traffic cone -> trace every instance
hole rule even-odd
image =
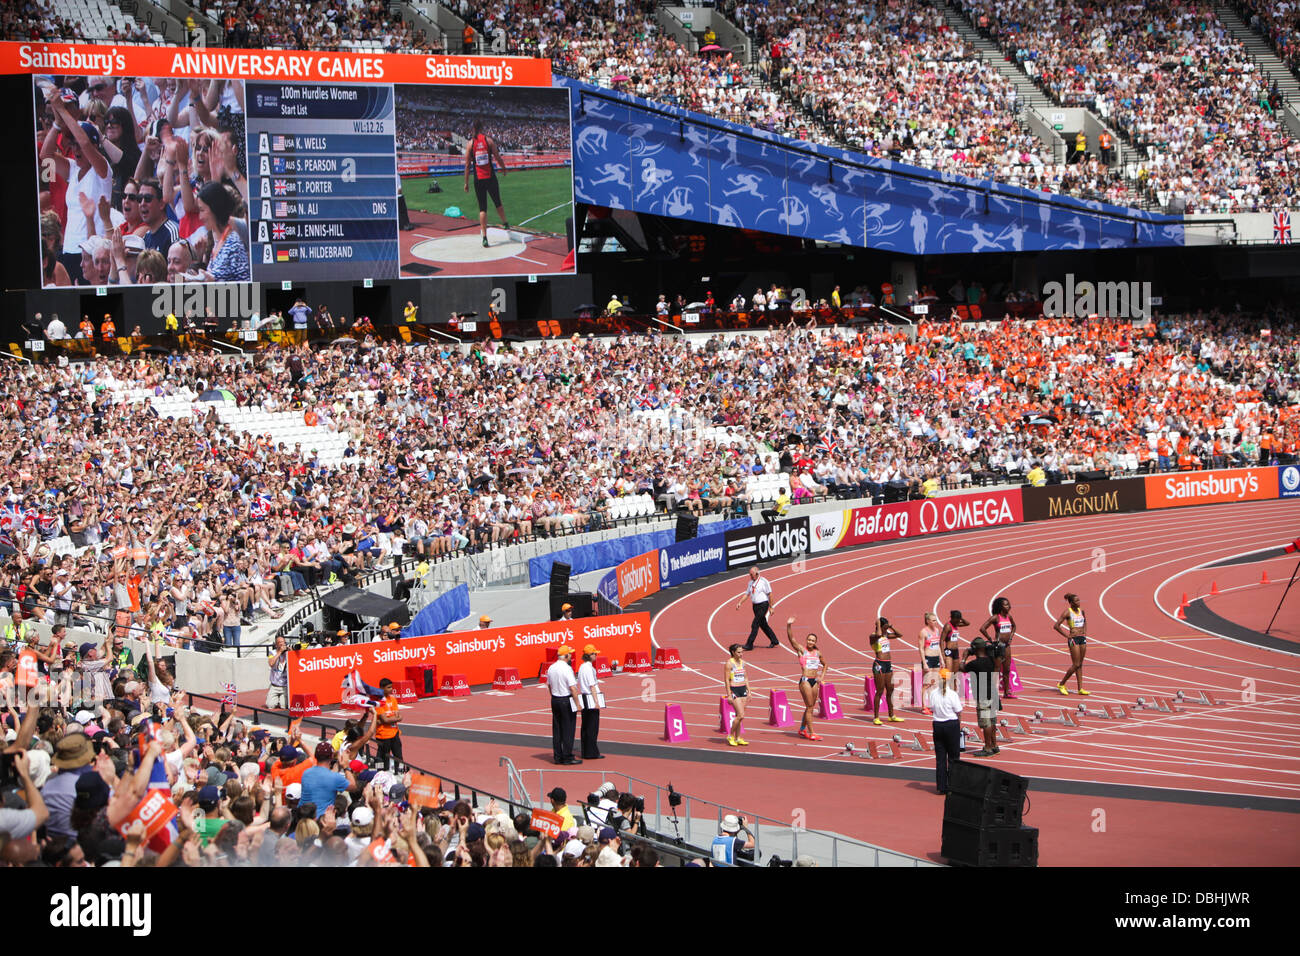
[[[1268,576],[1266,571],[1263,570],[1260,583],[1262,585],[1266,585],[1270,583]]]
[[[1217,595],[1220,593],[1217,587],[1217,581],[1213,581],[1211,586],[1210,593],[1212,595]]]
[[[1181,620],[1186,620],[1185,610],[1185,606],[1180,606],[1177,611],[1176,617]]]
[[[1186,607],[1188,604],[1188,596],[1186,592],[1183,592],[1181,598],[1180,607]]]

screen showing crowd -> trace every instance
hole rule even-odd
[[[33,77],[43,287],[141,285],[171,282],[250,281],[244,86],[239,80],[46,75]]]

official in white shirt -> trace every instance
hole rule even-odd
[[[599,652],[593,644],[587,644],[583,651],[583,662],[578,669],[577,680],[582,710],[581,739],[583,760],[604,759],[598,748],[598,740],[600,713],[604,703],[594,662]]]
[[[933,744],[936,757],[937,789],[940,794],[947,794],[950,763],[960,759],[960,717],[963,707],[961,697],[950,683],[951,671],[944,669],[939,672],[940,680],[933,685],[926,698],[927,703],[933,714]]]
[[[547,683],[551,698],[553,745],[553,756],[556,764],[579,764],[582,760],[573,756],[573,744],[576,726],[576,709],[581,704],[577,680],[570,662],[574,652],[572,648],[566,645],[559,647],[557,661],[547,670]]]
[[[754,650],[754,641],[760,629],[769,637],[770,647],[778,647],[779,641],[767,621],[767,616],[774,604],[771,600],[771,586],[769,581],[760,575],[757,567],[750,567],[746,594],[752,605],[753,618],[751,629],[747,642],[744,646],[746,650]],[[737,602],[737,610],[741,607],[744,597]]]

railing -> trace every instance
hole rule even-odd
[[[599,776],[601,783],[614,782],[620,793],[633,793],[645,800],[647,825],[660,834],[672,831],[689,845],[696,838],[709,842],[718,834],[724,817],[730,813],[742,816],[755,842],[756,859],[777,856],[790,860],[805,854],[828,866],[933,866],[938,864],[862,841],[823,831],[809,829],[793,821],[782,821],[673,791],[646,780],[622,773],[565,769],[548,771],[544,768],[516,770],[511,764],[508,780],[511,798],[530,792],[527,786],[529,775],[537,775],[537,793],[546,793],[545,773],[568,780],[579,774]],[[681,816],[669,801],[669,793],[681,798]],[[707,834],[699,833],[700,824],[707,819],[710,825]],[[697,818],[692,812],[694,807],[705,812]],[[672,813],[666,813],[663,804],[667,802]]]

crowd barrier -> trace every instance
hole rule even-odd
[[[493,683],[499,669],[513,669],[515,680],[536,677],[548,660],[548,652],[566,644],[580,653],[587,644],[594,644],[602,656],[622,662],[632,652],[650,654],[649,614],[639,613],[463,631],[331,647],[291,649],[289,661],[289,693],[291,706],[295,698],[313,696],[320,707],[340,700],[343,679],[356,670],[364,682],[375,687],[385,676],[395,682],[414,679],[407,671],[436,668],[434,685],[440,688],[450,680],[449,689],[438,693],[459,695],[474,686]]]
[[[601,579],[596,591],[611,606],[625,608],[660,590],[726,570],[744,568],[754,564],[876,542],[1076,516],[1130,513],[1175,507],[1300,497],[1300,465],[1271,466],[1157,474],[1117,479],[982,491],[882,505],[818,513],[724,531],[721,542],[703,538],[677,544],[665,544],[627,557]]]
[[[468,585],[463,583],[436,598],[418,612],[404,631],[404,636],[424,634],[438,634],[446,631],[452,623],[463,619],[470,614],[470,601]]]
[[[552,565],[557,562],[569,564],[572,576],[614,567],[630,558],[672,544],[675,540],[675,529],[670,527],[656,531],[607,540],[556,551],[529,559],[529,574],[530,586],[537,586],[548,582]],[[750,518],[715,520],[706,523],[702,520],[698,528],[698,536],[703,537],[750,525]]]

